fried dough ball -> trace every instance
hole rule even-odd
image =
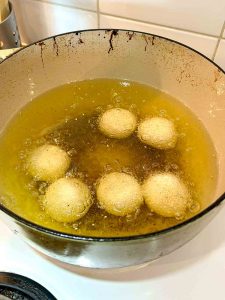
[[[103,208],[109,213],[118,216],[125,216],[130,214],[136,211],[140,207],[143,202],[143,199],[140,186],[136,179],[132,176],[125,173],[113,172],[103,176],[99,181],[97,187],[97,198],[102,208]]]
[[[46,144],[35,149],[30,155],[28,159],[27,166],[29,173],[38,180],[46,181],[51,182],[59,178],[64,176],[69,167],[70,163],[70,159],[67,153],[59,147],[54,145],[48,145]]]
[[[138,138],[144,143],[158,149],[171,149],[175,147],[177,140],[177,133],[173,122],[165,118],[159,117],[152,117],[154,118],[149,118],[142,121],[138,127]]]
[[[106,111],[100,116],[99,121],[99,130],[105,135],[112,138],[116,138],[120,139],[125,138],[129,136],[133,133],[136,128],[137,122],[136,117],[133,113],[128,110],[119,108],[114,108]]]
[[[86,184],[78,179],[72,178],[60,178],[49,186],[44,197],[44,201],[43,202],[46,213],[50,216],[55,220],[59,222],[70,223],[75,221],[83,217],[87,212],[92,204],[92,199],[91,194]]]
[[[146,204],[150,210],[162,216],[167,217],[178,217],[176,218],[183,217],[191,201],[191,198],[188,189],[179,177],[171,173],[160,173],[149,176],[142,186],[143,196]]]

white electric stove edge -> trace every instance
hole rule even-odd
[[[186,245],[172,253],[142,268],[123,271],[107,271],[80,269],[50,259],[36,251],[29,246],[14,233],[10,231],[2,221],[0,221],[0,271],[13,272],[26,276],[36,281],[45,287],[59,300],[98,300],[105,299],[112,300],[116,299],[143,300],[147,300],[151,299],[158,300],[209,300],[213,299],[220,300],[225,300],[225,206],[217,216],[199,235]]]

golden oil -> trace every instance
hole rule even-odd
[[[125,217],[118,217],[108,214],[98,206],[95,194],[95,185],[98,178],[107,172],[120,171],[134,175],[141,183],[149,174],[160,171],[172,172],[182,177],[191,192],[193,200],[193,206],[185,218],[189,218],[209,205],[213,200],[213,196],[216,184],[217,172],[216,153],[209,137],[204,127],[193,113],[180,102],[167,94],[148,86],[134,82],[106,79],[97,79],[72,83],[58,87],[39,96],[24,107],[10,122],[0,138],[0,190],[2,204],[24,218],[48,228],[79,235],[114,237],[142,234],[153,232],[172,226],[182,221],[172,218],[165,218],[152,213],[144,205],[133,215]],[[85,217],[72,224],[60,224],[48,217],[42,207],[42,198],[48,185],[44,182],[36,182],[27,174],[25,166],[27,157],[32,149],[46,143],[57,145],[68,152],[72,162],[66,176],[77,177],[87,183],[92,192],[95,202]],[[176,147],[170,150],[157,150],[141,143],[138,139],[136,133],[125,139],[120,140],[108,138],[98,130],[97,121],[100,114],[107,109],[114,107],[126,108],[136,114],[139,120],[149,117],[157,116],[166,117],[174,122],[178,132],[178,141]]]

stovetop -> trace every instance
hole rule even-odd
[[[209,300],[213,299],[220,300],[225,300],[225,208],[218,215],[199,235],[186,245],[172,253],[142,268],[131,269],[124,271],[108,271],[81,269],[55,261],[41,254],[29,246],[14,233],[12,233],[0,220],[0,271],[17,273],[28,277],[36,281],[45,287],[59,300],[99,300],[103,299],[112,300],[116,299],[143,300],[147,300],[151,299],[158,300]]]

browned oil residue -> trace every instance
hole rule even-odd
[[[118,35],[118,30],[112,30],[111,33],[109,41],[110,46],[108,52],[109,53],[111,53],[109,52],[115,48],[113,48],[113,44],[112,41],[113,43],[113,38]]]
[[[59,54],[59,47],[57,42],[56,37],[53,37],[53,49],[55,50],[57,57]]]

